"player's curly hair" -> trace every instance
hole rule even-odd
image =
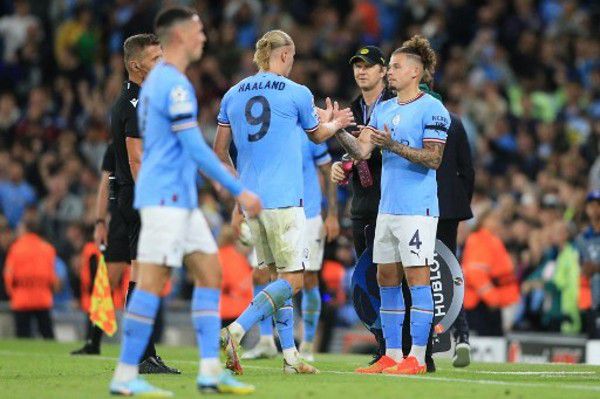
[[[419,35],[415,35],[403,43],[401,47],[394,51],[393,54],[401,53],[410,55],[418,58],[423,65],[424,72],[421,81],[424,83],[429,84],[433,81],[433,77],[437,61],[436,55],[430,44],[429,40]]]
[[[281,30],[272,30],[265,33],[257,42],[255,47],[256,47],[253,59],[254,63],[262,70],[269,70],[269,60],[273,50],[283,46],[292,45],[293,41],[288,34]]]

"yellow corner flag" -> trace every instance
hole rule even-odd
[[[90,320],[108,335],[111,336],[117,331],[117,325],[110,285],[108,280],[107,267],[103,255],[101,255],[94,281],[90,309]]]

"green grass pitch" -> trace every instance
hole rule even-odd
[[[315,365],[322,371],[319,375],[284,375],[281,370],[281,359],[250,361],[244,363],[245,373],[242,379],[255,385],[258,391],[250,397],[284,399],[307,398],[346,399],[357,398],[368,399],[391,398],[459,398],[463,399],[506,398],[533,398],[537,399],[564,398],[600,398],[600,367],[580,365],[474,364],[465,369],[453,369],[448,360],[438,359],[438,372],[423,376],[405,377],[356,375],[352,371],[369,360],[369,356],[323,354],[317,356]],[[0,398],[14,399],[25,398],[98,398],[109,397],[107,389],[118,354],[118,346],[104,345],[102,356],[72,357],[68,353],[78,345],[35,341],[0,340]],[[185,347],[159,347],[159,353],[168,363],[183,370],[183,374],[179,376],[152,376],[147,379],[159,387],[175,391],[176,397],[187,398],[202,396],[195,390],[194,382],[197,371],[197,352],[195,348]]]

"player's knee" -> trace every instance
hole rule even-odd
[[[429,268],[425,266],[406,268],[405,271],[406,278],[409,286],[417,286],[430,285],[430,281]]]
[[[152,277],[144,277],[144,275],[139,276],[139,280],[137,283],[136,289],[137,289],[154,294],[160,296],[166,284],[168,279],[168,275],[163,274]]]
[[[288,282],[292,288],[293,294],[294,295],[302,289],[304,284],[304,279],[303,272],[299,271],[301,272],[283,273],[282,273],[280,277]]]
[[[253,281],[254,285],[264,285],[269,283],[270,282],[271,274],[270,270],[268,268],[264,268],[262,269],[255,269],[253,272]]]
[[[219,267],[216,267],[211,270],[208,277],[204,283],[204,286],[211,288],[220,288],[222,283],[222,270],[219,264]]]
[[[216,262],[212,267],[207,268],[201,273],[196,273],[195,284],[197,286],[201,286],[211,288],[221,288],[222,280],[222,269],[220,263]]]
[[[380,286],[396,286],[400,284],[400,277],[397,268],[394,266],[387,266],[379,265],[377,271],[377,281]]]

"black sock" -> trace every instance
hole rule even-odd
[[[143,359],[146,359],[150,357],[156,357],[156,351],[153,337],[151,336],[147,346],[144,354]]]
[[[135,289],[136,283],[137,282],[131,281],[130,281],[128,285],[128,288],[126,296],[126,305],[128,305],[132,295]]]
[[[378,346],[376,353],[380,356],[384,356],[386,351],[385,348],[385,339],[384,339],[382,331],[378,329],[373,329],[375,330],[370,330],[374,333]]]
[[[430,329],[429,336],[427,344],[425,358],[428,359],[432,359],[433,347],[432,337],[433,333],[433,322],[432,325]]]
[[[87,331],[86,338],[86,346],[89,346],[98,350],[100,350],[100,345],[103,332],[100,328],[95,325],[88,319]]]
[[[101,341],[103,334],[103,330],[98,327],[98,326],[94,325],[92,329],[91,336],[89,342],[93,348],[100,350]]]
[[[149,357],[156,357],[156,351],[154,341],[154,337],[153,339],[154,334],[153,333],[150,337],[146,350],[142,358],[142,361],[148,358]],[[132,281],[130,281],[128,287],[128,289],[126,299],[126,304],[128,304],[134,291],[136,286],[136,282]]]

